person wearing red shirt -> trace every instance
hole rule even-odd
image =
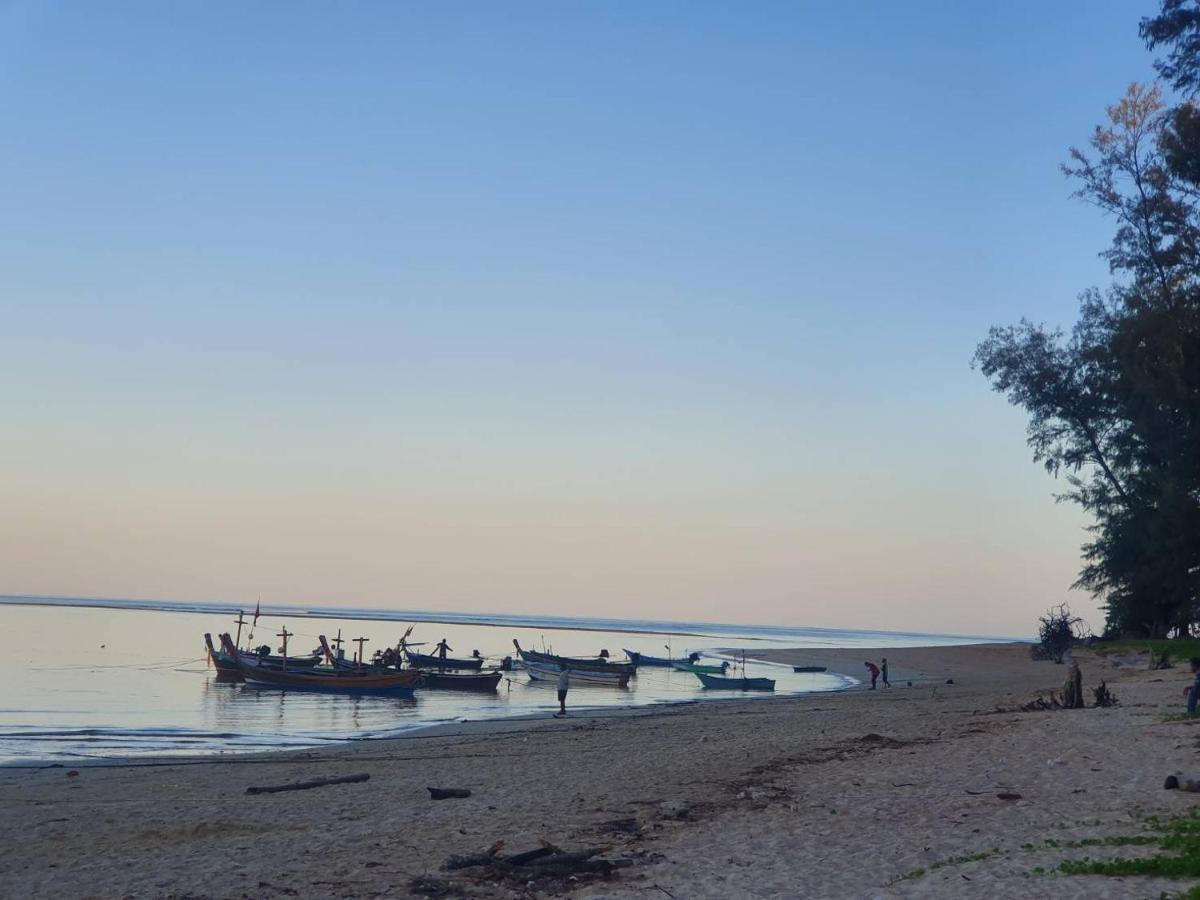
[[[877,680],[880,674],[880,669],[870,661],[863,663],[868,670],[871,678],[871,689],[875,691]]]

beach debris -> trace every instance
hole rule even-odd
[[[603,859],[597,858],[612,850],[611,844],[577,850],[565,850],[543,839],[537,848],[506,856],[500,854],[505,842],[498,841],[482,853],[450,856],[442,866],[443,870],[452,871],[481,867],[489,867],[488,877],[510,876],[528,883],[541,875],[576,880],[579,875],[598,875],[606,877],[614,870],[632,865],[633,859]]]
[[[1066,709],[1081,709],[1085,707],[1085,703],[1082,685],[1082,676],[1077,662],[1072,661],[1064,684],[1062,706]]]
[[[996,794],[996,798],[1007,801],[1014,801],[1022,799],[1022,795],[1012,791],[1001,791]]]
[[[658,805],[658,810],[663,817],[679,819],[687,818],[690,810],[689,804],[686,801],[675,799],[663,801]]]
[[[472,795],[470,789],[458,788],[443,788],[427,787],[431,800],[456,799],[468,798]]]
[[[1018,709],[1024,712],[1057,710],[1062,708],[1062,704],[1058,701],[1057,696],[1051,693],[1048,700],[1044,697],[1040,695],[1033,700],[1020,705]]]
[[[1093,689],[1096,707],[1109,707],[1117,705],[1118,701],[1116,697],[1107,687],[1105,681],[1102,680],[1097,688]]]
[[[868,733],[858,739],[860,743],[873,745],[883,747],[893,748],[905,746],[907,742],[902,741],[876,733]]]
[[[246,789],[246,794],[269,794],[289,791],[306,790],[330,785],[365,782],[371,777],[367,772],[352,775],[342,776],[271,786],[251,786]]]
[[[70,770],[66,773],[66,777],[70,778],[74,777],[78,777],[80,773],[78,770]]]
[[[1200,779],[1185,778],[1179,775],[1169,775],[1165,780],[1164,785],[1164,789],[1169,790],[1182,790],[1188,792],[1200,793]]]

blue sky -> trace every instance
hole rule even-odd
[[[1113,226],[1075,199],[1057,166],[1130,82],[1153,74],[1136,25],[1154,3],[662,4],[120,4],[0,3],[0,162],[8,176],[0,209],[0,395],[8,425],[0,454],[0,562],[9,592],[299,601],[813,624],[1024,633],[1033,614],[1070,596],[1084,519],[1051,499],[1056,484],[1028,460],[1021,418],[967,364],[988,325],[1026,317],[1069,325],[1079,290],[1108,280],[1100,258]]]

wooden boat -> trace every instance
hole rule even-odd
[[[729,663],[726,660],[719,665],[704,665],[692,663],[672,663],[673,667],[678,670],[698,675],[702,673],[716,675],[721,675],[725,673],[729,667]]]
[[[221,649],[214,648],[210,633],[205,633],[204,638],[207,651],[219,676],[230,677],[240,677],[239,660],[271,668],[283,668],[283,657],[271,655],[259,655],[249,651],[236,649],[232,639],[228,633],[220,635]],[[288,657],[286,666],[290,669],[303,669],[315,667],[321,661],[319,656]]]
[[[404,653],[410,666],[425,669],[448,669],[481,670],[483,663],[483,659],[479,658],[464,659],[447,657],[443,658],[437,656],[417,653],[405,648]]]
[[[421,672],[414,670],[380,672],[371,668],[353,669],[314,669],[301,672],[264,667],[239,661],[239,668],[244,679],[248,685],[289,690],[361,694],[411,695],[421,676]]]
[[[602,657],[588,659],[565,657],[533,651],[527,651],[521,648],[518,642],[515,638],[513,643],[518,653],[523,661],[539,663],[546,665],[558,666],[564,664],[574,672],[593,671],[612,673],[619,672],[632,676],[636,673],[636,667],[630,662],[610,662]]]
[[[677,663],[690,663],[699,658],[698,654],[693,654],[683,658],[665,658],[652,656],[624,648],[624,651],[635,667],[659,667],[668,668],[672,667]]]
[[[793,671],[797,673],[822,673],[827,671],[827,667],[823,666],[794,666]]]
[[[582,685],[594,685],[627,688],[632,673],[623,671],[601,671],[571,668],[568,664],[569,677],[571,686]],[[560,664],[525,660],[524,666],[533,681],[557,681],[561,671]]]
[[[483,673],[470,673],[418,670],[420,675],[418,688],[482,691],[494,691],[502,677],[500,671],[494,671]]]
[[[758,690],[773,691],[775,687],[775,680],[761,677],[750,678],[744,677],[726,677],[697,672],[696,674],[705,689],[748,690]]]

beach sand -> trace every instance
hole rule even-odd
[[[779,662],[823,665],[861,677],[863,659],[891,659],[893,688],[711,703],[461,725],[396,740],[353,743],[331,750],[103,767],[0,769],[0,895],[7,897],[520,897],[557,896],[643,898],[811,897],[1154,897],[1192,886],[1185,880],[1030,875],[1069,858],[1144,854],[1139,847],[1048,848],[1046,842],[1143,833],[1140,816],[1186,812],[1199,796],[1161,788],[1165,774],[1199,772],[1194,724],[1163,719],[1180,708],[1187,672],[1114,668],[1081,653],[1086,690],[1105,677],[1121,701],[1117,708],[1045,712],[1004,711],[1062,684],[1065,667],[1030,660],[1026,645],[983,645],[916,649],[776,651],[765,655]],[[610,856],[634,861],[605,881],[512,882],[476,869],[441,871],[446,856],[478,852],[502,838],[507,853],[536,847],[541,838],[567,849],[612,844]],[[367,772],[369,782],[249,797],[246,787]],[[467,800],[430,801],[426,786],[470,788]],[[983,859],[937,866],[938,861],[983,854]],[[897,881],[917,868],[926,874]]]

